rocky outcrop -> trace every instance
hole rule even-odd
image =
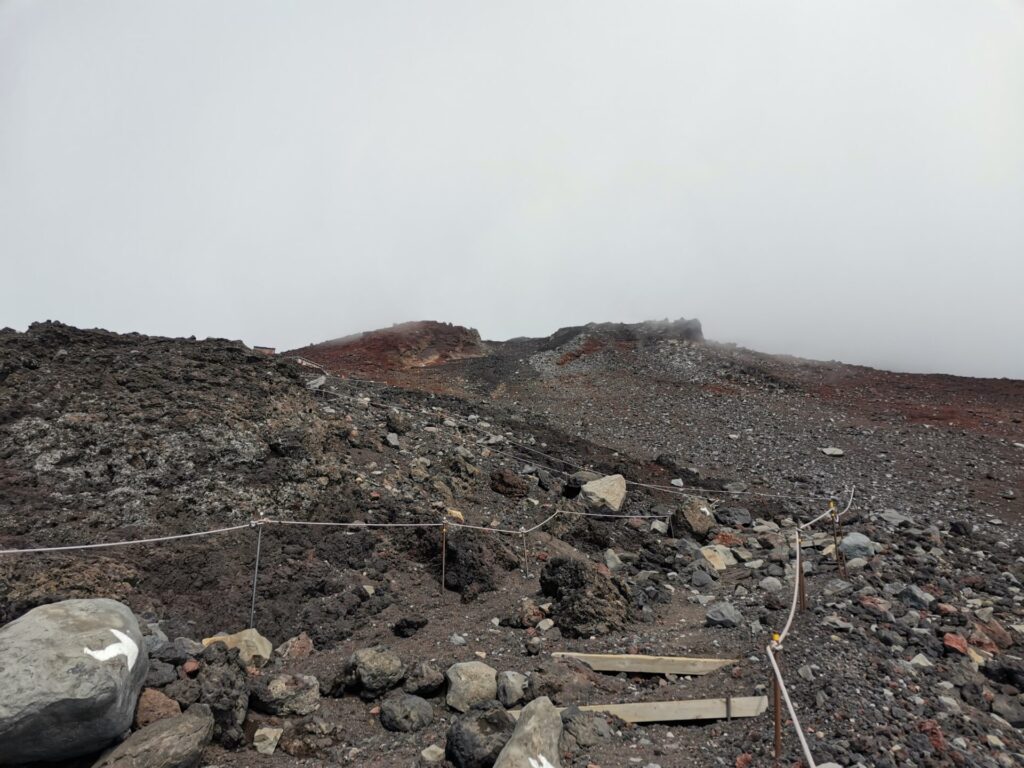
[[[61,760],[88,754],[109,745],[131,726],[139,694],[148,670],[148,657],[141,650],[144,641],[135,616],[125,605],[109,599],[69,600],[35,608],[0,630],[0,763]]]
[[[295,354],[322,365],[327,370],[339,373],[359,372],[365,374],[398,369],[427,367],[451,361],[484,356],[488,350],[476,330],[447,323],[422,321],[398,324],[389,328],[367,332],[297,349],[285,354]]]

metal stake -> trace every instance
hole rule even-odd
[[[845,578],[846,574],[845,560],[840,549],[840,538],[839,540],[840,527],[835,498],[829,501],[833,529],[834,545],[834,551],[837,567],[841,575]]]
[[[525,574],[527,578],[530,578],[529,561],[529,555],[526,535],[525,531],[521,528],[523,552],[524,552],[523,558]]]
[[[251,521],[250,526],[257,528],[257,541],[251,601],[249,628],[255,628],[254,620],[257,592],[259,567],[261,550],[262,524],[257,524],[256,521]]]
[[[446,545],[447,521],[446,519],[442,521],[441,544],[442,553],[440,593],[443,598],[445,586],[446,566]]]

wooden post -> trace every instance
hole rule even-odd
[[[781,698],[780,689],[777,677],[773,673],[773,701],[774,723],[774,756],[776,761],[780,760],[782,755],[782,728],[781,705]]]
[[[802,563],[801,566],[797,568],[797,594],[799,598],[798,602],[801,610],[807,610],[807,590],[804,579],[804,568]]]
[[[779,681],[779,677],[775,672],[773,667],[772,685],[773,691],[774,738],[774,757],[776,762],[781,759],[782,753],[782,723],[781,700],[781,691]],[[773,640],[776,644],[780,637],[777,633],[773,633]],[[776,655],[776,660],[781,671],[781,659]],[[776,653],[781,653],[781,647]]]

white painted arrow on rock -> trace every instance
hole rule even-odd
[[[118,630],[111,627],[110,631],[119,641],[97,651],[87,648],[83,648],[84,653],[100,661],[105,661],[120,655],[125,655],[129,672],[133,668],[138,656],[138,646],[129,636]]]

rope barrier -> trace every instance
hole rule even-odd
[[[255,519],[243,524],[228,527],[181,534],[107,542],[46,547],[21,548],[0,550],[0,555],[11,554],[25,554],[94,549],[165,542],[213,535],[250,528],[260,529],[264,526],[275,525],[321,527],[337,527],[355,529],[380,528],[434,528],[448,526],[500,533],[520,535],[535,532],[560,515],[574,515],[587,517],[625,519],[637,518],[641,519],[670,517],[670,513],[644,516],[630,515],[617,515],[558,509],[555,513],[529,528],[509,529],[463,523],[452,520],[446,522],[408,522],[384,523],[357,521],[347,522],[331,521],[288,520],[272,518]],[[258,534],[257,548],[261,539]]]
[[[781,694],[791,718],[805,758],[809,768],[818,768],[787,689],[775,652],[783,650],[783,644],[793,625],[802,590],[802,581],[804,577],[802,570],[802,550],[800,533],[826,519],[837,520],[850,511],[855,496],[856,486],[850,486],[849,495],[845,508],[837,513],[834,499],[830,499],[829,509],[811,520],[794,528],[794,545],[796,550],[795,567],[796,574],[790,611],[782,631],[773,637],[772,641],[766,646],[767,655],[772,668],[777,689]],[[776,740],[777,747],[776,758],[781,757],[778,753],[778,734]]]
[[[189,538],[206,536],[244,529],[251,527],[251,522],[239,525],[197,532],[148,538],[89,544],[48,547],[41,547],[0,550],[0,555],[13,554],[38,553],[116,547],[129,545],[157,543]]]
[[[353,522],[313,521],[299,521],[275,519],[266,519],[258,522],[262,525],[320,526],[331,527],[360,528],[422,528],[441,527],[444,523],[432,522],[394,523],[377,523],[357,521]]]
[[[540,523],[528,529],[505,529],[480,526],[452,521],[448,521],[448,526],[463,528],[518,535],[531,533],[536,531],[561,514],[562,510],[556,510],[554,513]]]

